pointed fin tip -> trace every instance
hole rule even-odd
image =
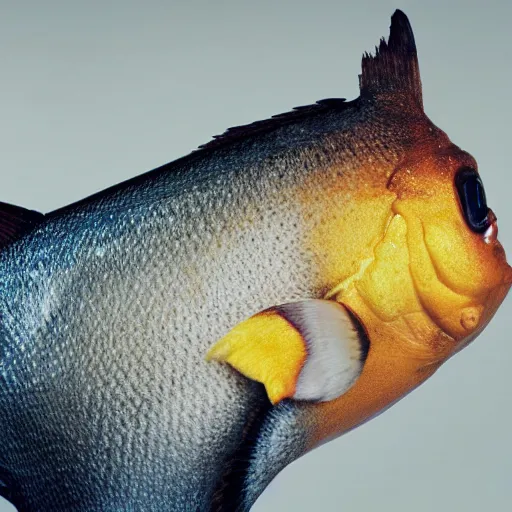
[[[388,42],[388,46],[393,49],[397,48],[406,53],[416,53],[416,47],[414,35],[408,18],[403,11],[397,9],[394,13],[391,18],[390,34]]]
[[[15,241],[34,229],[44,218],[43,214],[33,210],[29,210],[24,208],[6,203],[0,202],[0,249]]]
[[[362,73],[359,78],[361,95],[368,95],[376,97],[386,93],[404,93],[414,101],[419,107],[423,108],[421,84],[415,39],[409,20],[403,11],[397,9],[391,17],[390,34],[387,43],[384,37],[377,48],[374,55],[365,52],[362,59]]]

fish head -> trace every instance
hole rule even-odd
[[[334,287],[327,295],[353,309],[361,318],[369,331],[374,347],[382,343],[382,350],[389,354],[391,339],[420,366],[442,362],[473,340],[490,321],[507,294],[512,282],[512,268],[508,265],[503,247],[498,240],[497,217],[487,204],[483,183],[473,157],[450,142],[447,136],[424,116],[409,127],[419,135],[387,179],[386,189],[376,196],[382,199],[382,209],[372,208],[382,217],[387,209],[386,221],[372,248],[372,256],[363,260],[357,272]]]
[[[317,426],[312,437],[311,447],[344,433],[381,413],[427,379],[447,360],[477,337],[490,321],[507,294],[512,282],[512,269],[507,263],[504,249],[498,241],[496,215],[487,206],[483,186],[475,160],[450,142],[443,132],[427,128],[434,140],[428,136],[397,165],[388,179],[384,195],[395,197],[390,202],[387,220],[382,234],[373,247],[373,255],[361,264],[359,271],[335,286],[326,296],[347,306],[362,324],[369,341],[369,351],[361,374],[351,389],[336,400],[319,405],[316,413]]]
[[[433,124],[424,112],[421,83],[414,36],[406,16],[398,10],[393,16],[388,43],[382,40],[374,56],[364,55],[360,80],[362,100],[371,102],[384,117],[381,124],[400,135],[400,156],[385,176],[386,189],[375,195],[382,205],[380,212],[386,212],[386,201],[390,208],[383,234],[372,247],[373,255],[365,261],[350,283],[343,282],[333,289],[339,301],[362,302],[354,305],[367,319],[367,323],[377,325],[372,336],[380,340],[382,328],[392,326],[398,337],[424,352],[425,361],[443,361],[475,338],[489,322],[504,299],[512,283],[512,269],[507,263],[504,250],[497,238],[498,231],[496,214],[487,206],[483,183],[475,159],[450,141],[447,135]]]
[[[507,264],[505,252],[497,237],[498,231],[496,215],[487,205],[483,183],[478,172],[477,162],[470,155],[449,142],[444,148],[442,144],[430,144],[414,152],[395,170],[388,183],[388,189],[397,195],[392,207],[393,216],[399,216],[405,222],[408,265],[415,294],[422,309],[437,327],[454,340],[445,347],[447,353],[456,352],[473,340],[489,322],[504,299],[512,283],[512,268]]]
[[[311,440],[311,447],[344,433],[381,413],[426,380],[448,359],[477,337],[490,321],[507,294],[512,282],[512,268],[507,264],[505,252],[498,240],[497,217],[487,205],[482,179],[473,157],[452,143],[446,134],[432,123],[424,112],[419,67],[413,33],[407,17],[399,10],[392,17],[389,41],[382,40],[374,55],[364,54],[360,79],[362,105],[369,105],[381,116],[367,139],[374,141],[380,138],[381,146],[393,147],[392,155],[380,167],[364,172],[343,224],[348,227],[338,245],[342,257],[336,257],[335,244],[331,243],[325,280],[327,292],[324,298],[336,300],[351,310],[360,322],[369,341],[369,348],[362,372],[352,387],[336,400],[320,404],[315,408],[316,427]],[[332,240],[325,235],[318,240]],[[387,138],[380,133],[386,128]]]

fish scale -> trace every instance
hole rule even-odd
[[[15,246],[17,256],[9,260],[16,268],[3,268],[6,286],[17,274],[22,280],[34,249],[52,243],[58,230],[68,233],[63,244],[44,256],[45,271],[29,285],[40,289],[39,304],[46,300],[59,303],[65,296],[73,296],[74,300],[56,308],[59,333],[66,324],[65,337],[57,337],[44,322],[37,338],[22,341],[31,344],[36,357],[43,357],[44,350],[50,350],[49,359],[58,358],[60,374],[55,376],[60,393],[90,404],[73,418],[68,400],[61,410],[49,405],[39,405],[41,420],[51,412],[58,415],[54,424],[89,424],[81,443],[93,455],[95,445],[109,446],[109,458],[120,461],[120,475],[105,475],[118,490],[129,488],[128,496],[135,491],[123,482],[122,469],[128,465],[138,474],[138,481],[152,481],[151,501],[164,509],[173,510],[176,475],[187,473],[178,461],[188,464],[201,445],[210,445],[213,461],[223,460],[219,452],[238,438],[252,399],[246,384],[226,369],[209,366],[202,360],[208,346],[233,324],[259,309],[304,295],[304,286],[295,287],[292,272],[307,272],[304,263],[289,266],[294,259],[298,227],[289,231],[280,227],[291,217],[295,225],[300,215],[291,216],[285,203],[270,210],[257,206],[263,203],[249,196],[244,202],[238,195],[236,201],[244,205],[251,228],[241,232],[230,229],[240,219],[226,215],[225,205],[235,201],[235,186],[226,178],[220,180],[215,201],[202,216],[203,228],[210,236],[192,238],[192,232],[202,224],[186,224],[205,210],[200,190],[186,193],[186,202],[172,173],[167,173],[168,203],[161,202],[157,217],[129,217],[123,212],[116,217],[116,197],[111,198],[113,220],[104,222],[100,230],[83,237],[91,221],[80,222],[81,212],[67,212],[52,219],[28,240]],[[132,439],[139,437],[144,440],[144,450],[134,449],[133,456],[142,452],[148,460],[154,460],[153,450],[169,461],[168,468],[158,475],[153,469],[133,467],[123,460],[132,456],[124,445],[130,432]],[[225,428],[219,441],[215,428],[207,437],[200,424],[223,425],[228,417],[241,419]],[[243,174],[236,168],[237,187],[252,188],[251,174],[262,172],[258,166]],[[42,501],[43,492],[25,479],[22,485],[25,492],[38,495],[43,507],[55,507],[49,494],[47,501]],[[136,414],[130,404],[133,395],[151,397],[150,406]],[[85,488],[73,489],[72,501],[84,500],[100,482],[90,482]],[[101,459],[100,451],[97,462],[75,480],[87,482],[87,473],[97,473],[109,459]],[[163,399],[172,397],[173,410],[189,410],[190,418],[170,415]],[[217,252],[229,247],[212,265],[207,244],[215,245]],[[84,256],[69,261],[68,246],[78,255],[80,243],[85,246]],[[55,455],[52,451],[41,471],[49,475],[53,473],[50,461]],[[54,275],[55,293],[48,293],[46,274]],[[212,379],[226,394],[210,395]],[[5,423],[17,423],[15,410],[2,418]],[[221,312],[217,306],[225,297],[233,297],[226,302],[231,308]],[[27,361],[13,370],[18,375],[31,366]],[[204,367],[205,377],[199,380],[192,368]],[[103,199],[96,203],[105,214],[109,200]],[[278,195],[272,189],[266,202],[272,204]],[[281,219],[275,236],[260,235],[275,232],[274,219]],[[68,429],[58,434],[71,438],[68,443],[75,444]],[[198,277],[180,284],[180,276],[194,276]],[[215,330],[204,319],[208,316],[216,321]],[[174,386],[166,385],[168,375],[173,375]],[[198,465],[204,469],[203,456],[198,454]],[[195,426],[188,435],[184,429],[188,424]],[[4,448],[13,443],[20,450],[19,441],[11,440]],[[133,502],[142,507],[139,497],[133,496]],[[176,304],[174,312],[168,310],[168,303]],[[116,432],[122,432],[119,442],[114,441]],[[178,247],[168,242],[177,239],[181,242]],[[98,246],[103,247],[104,254],[97,256]],[[114,413],[123,410],[123,421]],[[71,228],[61,228],[62,223],[72,224]],[[75,352],[69,359],[70,344]],[[90,414],[98,420],[87,421]],[[27,461],[28,468],[38,466]],[[179,304],[174,301],[179,290]],[[64,275],[62,261],[68,270]],[[252,261],[256,272],[250,271]]]
[[[22,511],[246,511],[282,468],[318,445],[367,421],[420,384],[491,319],[512,281],[490,212],[487,239],[474,234],[460,210],[452,179],[461,168],[469,169],[468,180],[476,175],[474,159],[454,145],[424,114],[414,40],[407,18],[397,10],[392,19],[390,40],[381,44],[375,56],[364,56],[360,98],[353,101],[330,99],[263,121],[232,129],[186,157],[43,216],[11,205],[0,205],[0,483],[0,492]],[[490,289],[480,309],[449,305],[460,296],[457,280],[446,271],[447,296],[436,280],[435,266],[445,258],[458,258],[461,273],[472,265],[471,284]],[[401,238],[390,233],[388,247],[400,246],[398,271],[405,274],[396,280],[382,261],[384,251],[376,251],[393,218],[402,227]],[[449,255],[444,244],[426,239],[417,229],[443,210],[441,234],[456,240]],[[395,300],[390,315],[383,315],[386,294],[406,292],[417,294],[424,309],[404,321],[411,308]],[[372,269],[384,269],[378,286],[370,279],[359,285]],[[425,251],[439,260],[424,260]]]
[[[34,357],[60,361],[59,375],[45,374],[47,384],[67,400],[59,407],[55,402],[36,402],[31,406],[41,418],[53,417],[60,443],[36,461],[30,460],[30,447],[21,468],[10,462],[11,473],[23,487],[24,494],[37,495],[40,509],[56,508],[49,490],[56,486],[56,481],[35,485],[41,474],[55,474],[52,460],[60,458],[63,436],[68,447],[77,444],[76,433],[58,425],[88,425],[80,437],[81,445],[90,455],[83,468],[73,468],[75,485],[69,488],[69,502],[61,495],[62,511],[75,502],[86,510],[99,505],[88,501],[104,480],[109,481],[116,492],[104,506],[113,509],[122,495],[142,511],[149,506],[137,494],[124,473],[128,467],[132,475],[137,474],[138,488],[149,489],[151,507],[172,510],[179,506],[172,496],[190,496],[187,503],[192,506],[195,487],[208,487],[202,480],[191,476],[199,469],[204,470],[204,456],[199,449],[208,444],[212,452],[211,461],[217,464],[223,457],[215,454],[238,438],[253,395],[243,381],[228,370],[207,365],[203,359],[208,345],[220,335],[222,326],[212,333],[209,325],[197,319],[199,314],[218,320],[219,295],[241,296],[226,313],[225,330],[231,323],[230,318],[243,318],[256,308],[291,297],[283,285],[285,296],[276,298],[277,280],[261,273],[260,286],[248,270],[233,267],[243,256],[229,250],[227,263],[221,259],[218,271],[200,255],[207,252],[204,247],[193,247],[193,258],[182,252],[188,239],[183,221],[168,225],[161,220],[170,218],[166,211],[151,227],[146,224],[139,234],[131,221],[121,216],[119,230],[112,222],[94,240],[84,239],[78,221],[69,232],[77,232],[77,238],[71,237],[45,257],[50,263],[28,287],[40,289],[39,302],[60,303],[65,296],[75,296],[74,300],[56,308],[59,333],[66,324],[65,337],[55,337],[54,330],[42,318],[28,319],[41,324],[36,339],[22,340],[32,345]],[[26,275],[24,256],[33,247],[42,247],[41,239],[54,237],[56,218],[17,248],[16,271],[5,268],[6,284],[16,275]],[[63,276],[60,255],[67,257],[67,246],[86,243],[85,258],[70,262],[68,271]],[[195,261],[205,269],[190,287],[174,282],[183,271],[188,276]],[[245,234],[242,241],[226,239],[227,229],[220,231],[221,248],[228,244],[247,248],[252,237],[257,248],[259,239]],[[24,421],[14,408],[1,422],[19,425],[15,432],[23,432]],[[234,280],[226,287],[212,285],[212,279],[230,271]],[[226,389],[226,396],[208,394],[210,379]],[[217,428],[210,430],[200,425],[223,425],[227,418],[243,419],[223,427],[219,440]],[[288,250],[279,269],[282,283],[288,281],[286,270],[290,256]],[[149,404],[137,411],[132,408],[132,396],[142,396]],[[189,491],[176,488],[175,480],[190,474]],[[4,448],[14,444],[18,453],[23,444],[13,433],[13,440],[4,435]],[[255,290],[262,288],[268,295],[255,298],[254,292],[239,284],[247,279]],[[173,401],[173,410],[190,411],[186,417],[169,414],[165,398]],[[28,480],[20,477],[24,466],[40,468]],[[13,369],[18,376],[32,367],[27,359]],[[174,303],[177,288],[181,297],[173,314],[166,308],[169,302]],[[209,210],[210,226],[229,223],[232,219],[214,219]],[[55,275],[53,293],[47,289],[47,274]],[[178,248],[166,242],[175,238],[178,230],[182,242]],[[97,256],[96,240],[107,247],[103,256]],[[207,375],[199,380],[192,368],[203,367]],[[189,209],[202,210],[200,194]],[[109,226],[116,228],[115,244],[110,244]],[[88,405],[73,412],[73,399]],[[63,222],[72,222],[78,215],[68,214]],[[34,390],[29,386],[22,395],[34,396]],[[202,479],[216,481],[214,469],[211,474]],[[143,441],[126,450],[137,437]],[[171,388],[167,383],[169,374],[175,383]],[[271,211],[267,223],[277,215]],[[197,506],[204,508],[206,503],[199,500]],[[163,275],[163,266],[172,270]],[[245,310],[236,311],[246,302]],[[149,465],[141,459],[158,463]],[[203,236],[194,242],[201,245]],[[124,239],[117,232],[126,232]],[[90,474],[98,475],[91,482]],[[191,308],[189,300],[198,305]],[[63,468],[60,478],[67,473]]]

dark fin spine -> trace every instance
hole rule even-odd
[[[359,78],[361,94],[363,96],[368,95],[377,97],[382,94],[389,93],[404,93],[416,102],[419,107],[423,109],[421,82],[415,41],[412,29],[407,17],[402,11],[396,10],[391,19],[390,35],[388,41],[381,39],[380,45],[376,49],[375,57],[365,52],[362,61],[362,73]]]
[[[213,140],[199,146],[199,150],[206,149],[214,149],[228,145],[234,142],[242,141],[254,136],[266,134],[276,130],[283,126],[301,122],[308,118],[331,111],[343,111],[353,106],[354,102],[348,102],[343,98],[327,98],[318,101],[314,104],[310,105],[296,107],[291,111],[275,115],[268,119],[254,122],[246,125],[236,126],[228,129],[223,134],[214,136]]]
[[[20,207],[0,202],[0,249],[1,249],[29,232],[44,219],[44,215],[36,211],[30,210]]]
[[[211,501],[209,512],[242,512],[249,509],[243,505],[248,483],[247,479],[253,462],[254,452],[257,447],[262,430],[272,409],[272,405],[268,399],[263,385],[253,381],[252,385],[255,393],[255,399],[244,429],[243,437],[235,452],[226,463],[222,476],[217,483],[217,487]]]

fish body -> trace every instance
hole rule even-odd
[[[396,401],[430,376],[444,360],[467,344],[488,322],[508,291],[512,274],[495,235],[495,219],[490,216],[485,235],[469,230],[453,181],[460,169],[477,169],[472,157],[455,146],[423,113],[412,33],[404,14],[396,13],[389,42],[382,44],[376,57],[364,57],[360,97],[352,102],[332,98],[250,126],[234,129],[186,157],[44,216],[0,250],[0,492],[23,511],[208,510],[248,510],[273,477],[287,464],[323,442],[359,425]],[[204,359],[208,352],[236,326],[275,306],[321,299],[343,303],[370,342],[360,377],[341,396],[327,400],[297,400],[288,394],[270,401],[266,381],[245,377],[246,357],[238,367],[228,355],[237,342],[230,339],[214,358],[231,364]],[[388,58],[404,61],[390,78]]]
[[[296,142],[289,135],[296,127],[282,126],[282,137],[290,140],[286,153],[271,134],[256,152],[247,154],[239,147],[196,155],[75,206],[49,215],[33,234],[3,250],[0,274],[2,303],[4,357],[2,369],[2,449],[23,456],[8,467],[25,492],[34,496],[40,509],[55,509],[56,499],[66,511],[77,503],[85,510],[115,510],[131,504],[139,510],[186,510],[185,504],[205,511],[230,455],[235,452],[249,416],[265,405],[262,389],[224,366],[209,364],[203,359],[208,349],[234,325],[269,306],[324,294],[313,253],[303,249],[309,231],[299,207],[292,209],[294,192],[308,173],[306,167],[317,169],[318,148],[308,149],[309,140],[323,131],[337,130],[347,122],[326,108]],[[37,450],[27,442],[26,430],[31,424],[29,414],[41,419],[41,439],[59,439]],[[56,473],[55,462],[63,452],[74,453],[77,448],[88,457]],[[119,497],[102,495],[101,489],[106,478]],[[62,479],[72,481],[68,498],[57,483]],[[304,177],[291,172],[298,167]],[[285,414],[297,414],[284,406]],[[293,445],[300,450],[303,439]]]

